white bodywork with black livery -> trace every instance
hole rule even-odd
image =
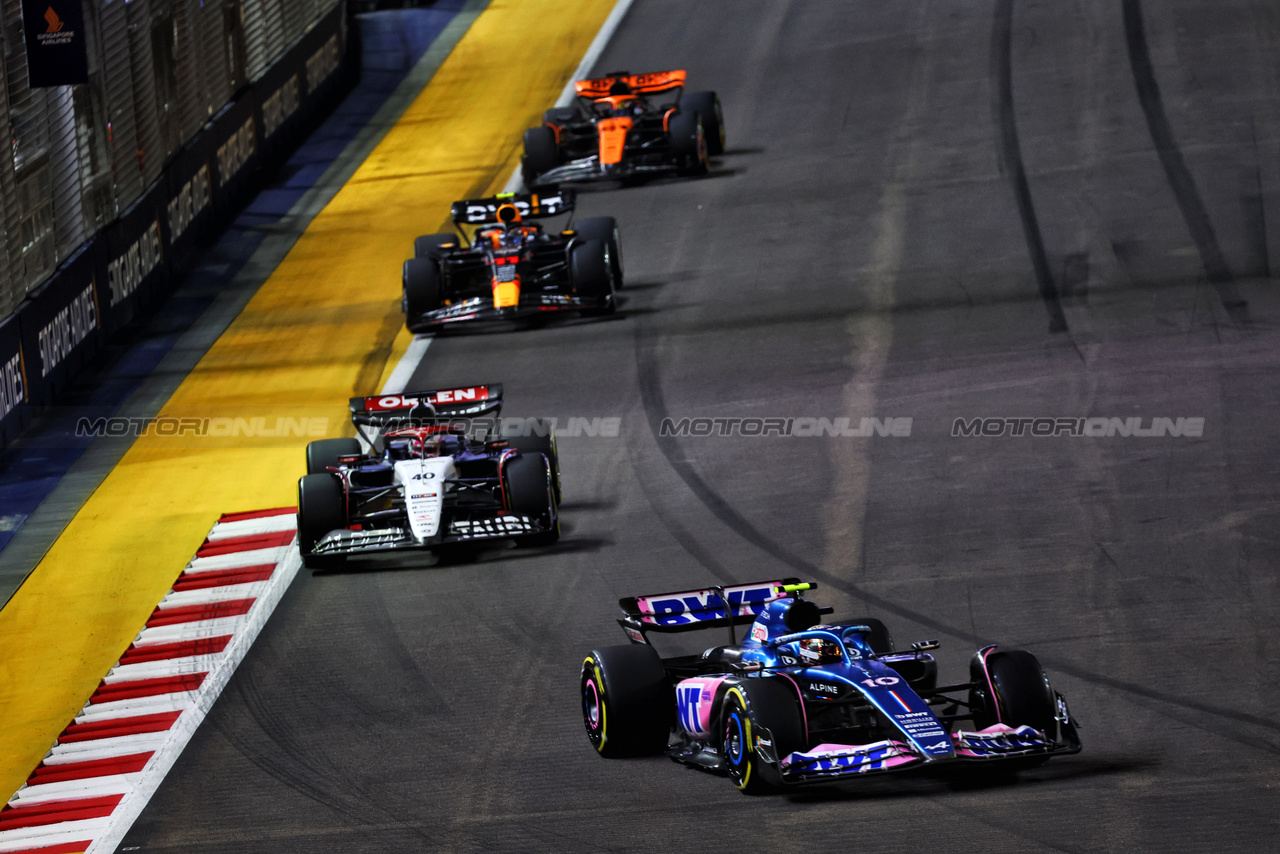
[[[298,532],[305,565],[316,568],[347,564],[354,559],[398,558],[493,540],[512,539],[519,545],[548,545],[558,540],[560,487],[557,450],[552,424],[542,419],[500,419],[502,385],[489,384],[351,399],[352,420],[364,439],[329,439],[311,443],[307,450],[307,474],[299,480]]]

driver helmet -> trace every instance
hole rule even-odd
[[[805,638],[798,643],[797,648],[800,657],[805,663],[814,664],[827,664],[841,661],[843,656],[840,646],[836,641],[824,638]]]

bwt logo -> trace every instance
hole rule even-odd
[[[723,600],[714,591],[704,590],[677,597],[645,600],[654,622],[660,625],[681,625],[700,621],[726,618]],[[732,589],[727,591],[730,608],[735,615],[759,615],[767,602],[773,598],[773,586]]]
[[[703,687],[699,684],[692,684],[678,686],[678,712],[681,727],[687,732],[696,735],[701,735],[705,734],[700,722],[700,704],[703,693]]]

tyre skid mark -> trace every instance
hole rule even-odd
[[[1248,320],[1247,302],[1240,296],[1232,272],[1227,264],[1202,197],[1173,133],[1155,75],[1145,31],[1140,0],[1123,0],[1123,18],[1127,50],[1138,98],[1154,145],[1183,219],[1196,246],[1210,284],[1214,286],[1224,307],[1232,319],[1242,323]]]
[[[1057,285],[1053,277],[1028,182],[1018,134],[1013,100],[1011,47],[1013,0],[996,0],[992,37],[992,75],[996,81],[993,107],[1000,133],[1000,153],[1003,166],[1008,170],[1018,208],[1019,216],[1041,297],[1050,315],[1050,332],[1066,332],[1068,328]]]

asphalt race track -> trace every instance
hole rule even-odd
[[[565,537],[552,550],[504,550],[446,566],[300,576],[230,685],[120,850],[206,852],[921,850],[976,851],[1264,851],[1276,846],[1280,680],[1276,423],[1279,307],[1271,267],[1280,250],[1280,9],[1265,0],[904,3],[637,0],[596,70],[688,68],[692,88],[716,88],[726,108],[729,149],[706,178],[583,192],[579,215],[615,214],[621,223],[627,282],[616,317],[434,340],[410,387],[503,381],[507,415],[556,416],[561,426]],[[889,777],[769,798],[744,798],[724,780],[658,759],[605,762],[587,745],[577,701],[578,667],[592,646],[626,642],[614,621],[617,597],[790,575],[813,579],[840,617],[881,616],[900,642],[939,637],[942,669],[960,679],[971,651],[990,641],[1035,651],[1083,724],[1084,751],[1008,780],[961,775]],[[909,437],[661,436],[663,418],[912,418]],[[952,435],[955,419],[1086,418],[1203,419],[1202,436],[1128,436]],[[569,418],[620,418],[617,437],[565,435]]]

